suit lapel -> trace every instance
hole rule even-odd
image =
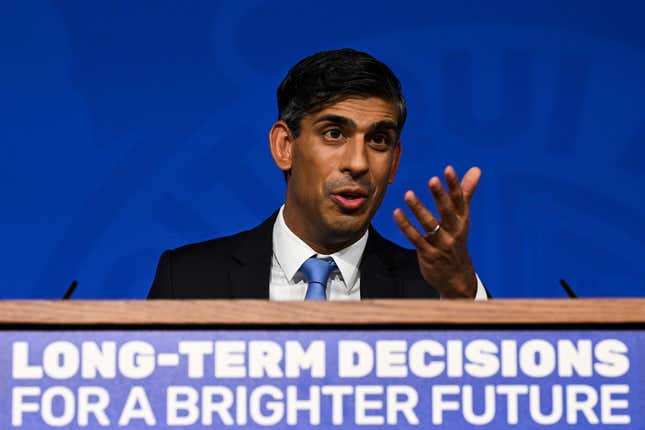
[[[397,278],[397,272],[398,264],[392,251],[392,247],[388,243],[375,229],[370,226],[369,236],[361,262],[360,267],[360,273],[361,279],[360,283],[361,299],[396,298],[400,298],[403,294],[402,281]]]
[[[276,211],[259,226],[247,232],[232,251],[233,260],[230,275],[231,298],[238,299],[268,299],[273,250],[272,245],[272,236],[273,228],[278,212]]]

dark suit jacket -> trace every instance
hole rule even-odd
[[[158,264],[155,278],[147,298],[200,299],[268,299],[272,256],[272,232],[277,212],[253,229],[230,236],[189,245],[163,253]],[[360,294],[362,299],[391,298],[438,298],[437,291],[425,283],[419,271],[416,252],[401,247],[385,239],[370,226],[369,236],[360,265]]]

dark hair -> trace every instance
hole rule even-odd
[[[318,112],[335,103],[350,98],[378,97],[391,102],[398,106],[398,130],[402,130],[407,114],[406,104],[401,92],[401,85],[398,79],[386,65],[366,53],[350,49],[341,49],[317,53],[305,58],[292,67],[277,89],[278,118],[286,122],[294,137],[299,137],[302,119],[305,115]]]

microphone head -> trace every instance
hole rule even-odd
[[[569,285],[564,279],[560,279],[560,283],[563,288],[567,294],[569,298],[577,298],[577,296]]]
[[[72,295],[78,284],[79,283],[75,280],[73,280],[69,287],[67,289],[65,294],[62,299],[62,300],[66,300],[70,299]]]

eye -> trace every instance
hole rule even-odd
[[[376,134],[372,136],[371,136],[369,140],[369,144],[373,147],[377,149],[381,149],[383,150],[387,149],[390,145],[391,141],[391,139],[389,135],[381,134]]]
[[[376,135],[372,137],[372,141],[376,143],[386,143],[386,137],[382,135]]]
[[[333,141],[337,141],[341,139],[343,135],[341,130],[337,128],[327,129],[323,134],[323,137],[327,140]]]

